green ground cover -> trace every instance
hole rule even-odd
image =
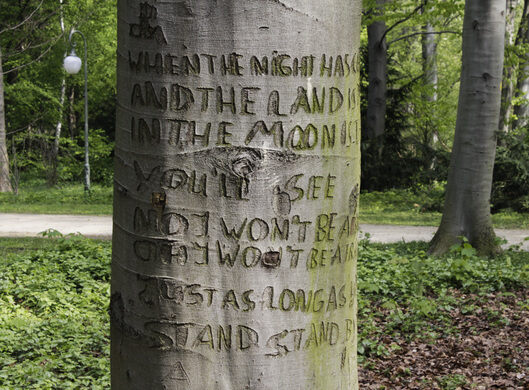
[[[99,389],[108,388],[109,369],[109,323],[108,319],[110,243],[78,239],[49,239],[0,239],[0,389]]]
[[[18,195],[10,194],[0,194],[0,212],[30,213],[45,214],[69,214],[108,215],[112,214],[112,188],[107,186],[94,185],[90,194],[85,194],[82,184],[66,184],[50,189],[42,182],[33,181],[21,187]],[[442,215],[439,211],[442,206],[442,190],[437,187],[430,189],[426,187],[419,190],[393,190],[381,192],[362,193],[360,202],[360,223],[372,224],[405,225],[426,226],[438,226]],[[493,214],[493,225],[498,228],[506,228],[529,229],[529,215],[506,210]]]
[[[0,239],[0,389],[102,389],[109,388],[109,335],[108,314],[111,243],[72,237],[60,238]],[[454,320],[454,313],[467,313],[485,312],[488,325],[500,328],[507,326],[501,312],[482,308],[490,299],[490,294],[512,295],[529,287],[529,253],[508,250],[501,257],[491,260],[479,258],[468,244],[454,248],[450,254],[439,259],[426,256],[424,243],[380,245],[363,240],[359,246],[358,279],[359,295],[359,355],[361,366],[361,378],[377,377],[379,371],[393,373],[397,368],[386,369],[381,362],[394,361],[402,365],[399,359],[391,359],[393,353],[406,348],[406,343],[416,342],[427,345],[461,332]],[[425,388],[455,389],[453,383],[466,383],[472,380],[471,374],[454,377],[439,374],[425,382]],[[527,318],[529,312],[529,300],[516,302]],[[403,376],[408,381],[419,361],[404,369]],[[478,298],[469,302],[471,293]]]

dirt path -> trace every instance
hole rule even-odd
[[[0,237],[30,237],[39,236],[41,232],[51,229],[56,230],[64,234],[75,233],[80,233],[91,238],[110,239],[112,235],[112,216],[61,215],[31,214],[0,213]]]
[[[112,218],[108,216],[57,215],[0,213],[0,237],[26,237],[37,236],[42,232],[48,229],[54,229],[64,234],[73,233],[80,233],[91,238],[110,239],[112,234]],[[416,226],[374,225],[360,225],[360,231],[364,234],[369,233],[371,241],[388,243],[402,241],[429,241],[435,232],[436,227]],[[524,242],[524,238],[529,237],[529,230],[496,229],[497,235],[507,240],[509,245],[515,245],[522,244],[523,249],[529,251],[529,240]]]

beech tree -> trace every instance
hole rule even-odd
[[[444,210],[441,224],[431,243],[430,252],[434,254],[440,254],[446,251],[463,236],[482,254],[494,254],[498,249],[492,224],[490,210],[490,200],[496,144],[496,131],[499,118],[505,30],[505,0],[466,0],[463,30],[463,48],[461,82],[456,128],[448,179]]]
[[[520,101],[514,108],[515,120],[513,123],[513,128],[524,127],[529,123],[529,0],[525,0],[518,34],[517,43],[519,45],[523,45],[525,52],[521,58],[518,73],[516,89],[517,97]]]
[[[0,41],[0,192],[12,192],[10,177],[9,157],[7,152],[6,121],[5,92],[4,79],[4,57],[2,41]],[[1,8],[0,9],[0,16],[5,17],[0,20],[0,37],[9,33],[24,24],[18,21],[12,26],[7,23],[12,23],[14,22],[5,16],[11,15],[11,5],[7,5]],[[26,17],[23,12],[25,10],[21,7],[19,11],[19,16]]]
[[[187,0],[182,1],[120,0],[118,4],[118,111],[117,115],[111,313],[111,364],[113,389],[176,389],[205,390],[266,389],[343,390],[358,389],[356,366],[356,244],[359,185],[359,66],[360,0],[282,1]]]
[[[509,130],[512,113],[512,101],[514,90],[514,84],[513,79],[515,74],[517,62],[515,59],[516,56],[509,56],[506,52],[506,57],[504,61],[503,79],[502,84],[501,104],[499,124],[499,130],[505,132]],[[507,53],[511,49],[513,44],[519,44],[520,35],[520,31],[515,35],[516,19],[516,11],[519,1],[520,0],[506,0],[506,31],[505,35]]]
[[[9,159],[7,151],[6,138],[5,109],[4,98],[3,72],[2,61],[2,50],[0,46],[0,192],[11,192],[12,188],[10,180]]]
[[[376,19],[367,27],[368,35],[368,101],[365,126],[368,138],[374,138],[382,135],[385,129],[385,125],[387,90],[387,81],[388,61],[387,54],[388,46],[386,40],[387,26],[384,19]],[[384,14],[384,7],[388,0],[376,0],[375,5],[371,11],[374,13],[375,18]]]

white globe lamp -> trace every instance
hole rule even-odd
[[[72,74],[77,74],[80,70],[82,66],[82,60],[78,57],[74,51],[72,51],[68,56],[64,58],[63,65],[63,66],[67,73]]]

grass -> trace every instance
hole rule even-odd
[[[20,187],[18,195],[7,193],[0,193],[0,212],[9,213],[61,214],[100,215],[108,215],[112,214],[112,188],[108,186],[93,185],[89,194],[85,193],[84,188],[82,184],[68,184],[60,185],[54,188],[47,187],[44,182],[31,182]]]
[[[107,186],[93,185],[91,193],[86,195],[82,184],[66,184],[53,188],[48,188],[44,182],[37,182],[33,181],[21,187],[18,195],[10,194],[0,194],[0,212],[50,214],[112,215],[112,188]],[[433,189],[411,190],[393,190],[381,192],[362,193],[360,202],[360,222],[367,224],[430,226],[438,226],[441,219],[441,214],[438,210],[442,207],[442,189],[433,186]],[[493,223],[496,228],[529,229],[529,215],[505,210],[493,215]]]
[[[66,238],[38,238],[0,239],[0,389],[75,389],[80,388],[109,389],[109,336],[108,315],[111,243],[74,237]],[[428,343],[459,331],[450,323],[454,310],[470,312],[479,310],[479,302],[470,304],[464,299],[469,294],[482,294],[485,303],[487,294],[520,290],[529,287],[529,253],[508,250],[501,257],[490,260],[477,257],[474,250],[467,244],[453,248],[449,255],[439,258],[432,258],[426,255],[426,243],[374,244],[362,239],[359,245],[358,279],[359,295],[359,358],[364,369],[373,369],[378,357],[389,356],[394,348],[398,348],[396,342],[384,343],[380,340],[423,340]],[[465,378],[442,375],[432,380],[448,390],[464,382]],[[491,312],[490,317],[498,328],[506,325],[501,321],[501,313]],[[408,372],[414,367],[403,367]],[[519,304],[529,306],[525,301]]]
[[[389,190],[391,191],[379,192],[362,193],[360,197],[360,223],[369,224],[394,225],[425,226],[438,226],[441,220],[442,213],[436,210],[442,209],[442,192],[434,191]],[[523,214],[508,210],[503,210],[492,215],[493,225],[497,228],[522,229],[529,229],[529,214]]]

